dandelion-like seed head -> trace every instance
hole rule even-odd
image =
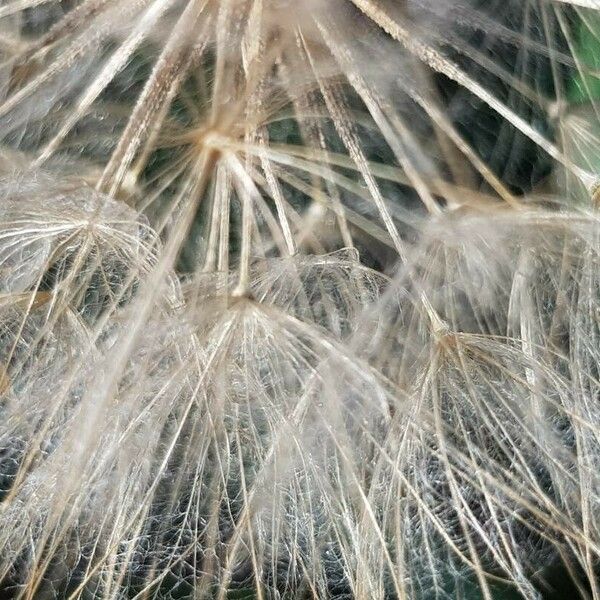
[[[598,599],[598,528],[599,224],[596,212],[598,8],[592,0],[461,1],[311,0],[8,0],[0,6],[0,595],[18,599],[226,598],[230,597],[400,599],[477,597],[493,600],[508,588],[527,600],[545,599],[555,570],[583,598]]]

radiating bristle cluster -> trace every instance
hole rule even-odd
[[[600,600],[600,222],[598,213],[600,6],[592,0],[7,0],[0,4],[0,596],[19,600],[232,598],[285,599],[582,598]]]

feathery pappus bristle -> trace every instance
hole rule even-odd
[[[600,5],[591,0],[5,0],[0,6],[0,596],[17,600],[284,599],[600,599],[600,220],[598,216],[600,169]]]

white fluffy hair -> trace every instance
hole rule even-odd
[[[7,0],[0,5],[0,596],[14,599],[295,598],[417,599],[516,596],[533,600],[547,597],[558,568],[579,597],[600,600],[600,236],[597,145],[597,65],[589,55],[600,51],[600,4],[592,0]]]

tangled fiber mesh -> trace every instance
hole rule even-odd
[[[0,4],[0,596],[17,600],[237,598],[278,599],[582,598],[600,600],[600,222],[599,213],[600,5],[594,0],[6,0]]]

